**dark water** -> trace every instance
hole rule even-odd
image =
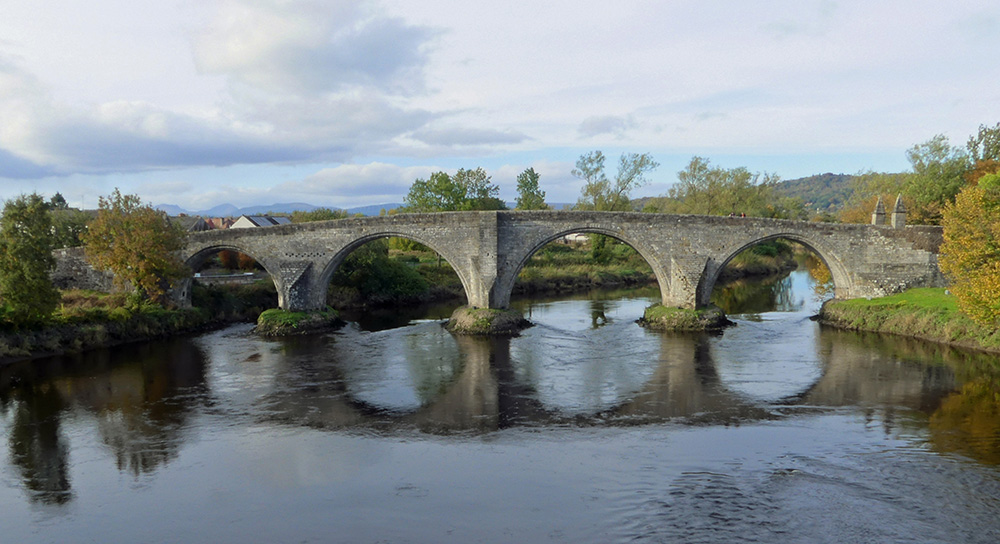
[[[817,307],[808,274],[796,272],[783,280],[734,286],[716,297],[739,324],[718,336],[647,332],[633,323],[657,291],[602,292],[577,300],[518,302],[535,326],[516,339],[488,340],[451,336],[433,319],[382,330],[375,318],[324,336],[279,341],[258,339],[241,325],[201,336],[26,364],[0,369],[0,542],[873,542],[997,542],[1000,538],[1000,375],[997,359],[910,341],[822,329],[808,318]]]

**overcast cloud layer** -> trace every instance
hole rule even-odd
[[[530,166],[538,170],[549,201],[574,202],[581,185],[568,174],[579,154],[598,148],[614,158],[620,151],[651,152],[662,164],[643,194],[662,194],[693,154],[725,166],[765,170],[789,178],[831,171],[904,170],[906,149],[941,132],[960,145],[980,125],[1000,122],[1000,5],[993,1],[719,1],[525,2],[257,0],[163,0],[159,2],[52,0],[42,9],[28,0],[6,0],[0,23],[0,199],[26,192],[63,193],[72,205],[90,207],[117,186],[152,203],[177,204],[193,211],[228,202],[239,206],[297,201],[340,207],[401,201],[412,181],[439,169],[484,166],[512,200],[516,174]]]

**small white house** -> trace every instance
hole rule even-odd
[[[292,223],[289,218],[281,216],[274,217],[270,216],[256,216],[242,215],[229,227],[234,229],[241,228],[248,228],[267,227],[288,224]]]

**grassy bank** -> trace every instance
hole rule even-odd
[[[195,307],[169,309],[155,304],[140,302],[126,293],[110,294],[91,291],[73,290],[63,291],[60,306],[46,323],[30,328],[0,327],[0,364],[32,357],[93,349],[205,330],[225,323],[254,320],[264,309],[276,306],[277,296],[271,281],[264,281],[251,285],[221,287],[194,286],[192,297]]]
[[[1000,329],[990,329],[977,324],[959,311],[956,299],[942,288],[915,288],[899,294],[874,299],[832,300],[823,306],[819,318],[822,323],[844,329],[875,332],[901,335],[968,348],[1000,352]]]

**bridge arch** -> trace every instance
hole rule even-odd
[[[850,274],[838,255],[825,246],[806,236],[792,232],[781,232],[754,238],[727,252],[725,258],[714,269],[706,271],[706,276],[697,294],[698,307],[709,306],[713,289],[726,265],[739,254],[761,243],[777,239],[787,239],[801,244],[816,254],[823,263],[830,270],[836,296],[851,292],[853,288]]]
[[[240,245],[229,243],[220,243],[203,246],[186,257],[183,262],[193,273],[213,255],[221,251],[230,250],[245,254],[254,259],[265,271],[269,276],[274,284],[278,294],[278,303],[280,308],[283,301],[283,292],[280,275],[276,274],[276,265],[255,255],[256,252]],[[179,289],[175,289],[177,299],[186,305],[191,305],[191,286],[193,276],[183,281]]]
[[[621,230],[614,230],[606,228],[591,226],[581,226],[579,227],[565,228],[547,234],[532,241],[521,250],[511,261],[514,266],[505,266],[503,272],[498,276],[494,290],[494,299],[498,307],[508,307],[514,286],[520,273],[532,257],[545,246],[559,239],[571,234],[599,234],[608,236],[628,245],[638,253],[652,269],[657,281],[662,298],[669,288],[669,279],[666,271],[654,257],[653,251],[644,244]]]
[[[383,231],[359,237],[346,244],[327,262],[319,276],[318,285],[323,289],[319,289],[325,298],[326,288],[332,280],[335,272],[340,267],[350,254],[365,244],[382,238],[402,238],[422,244],[439,254],[448,263],[459,278],[462,284],[463,290],[469,304],[470,282],[467,272],[463,266],[458,266],[461,262],[458,256],[446,250],[442,251],[439,244],[429,241],[425,238],[415,234],[399,231]]]

